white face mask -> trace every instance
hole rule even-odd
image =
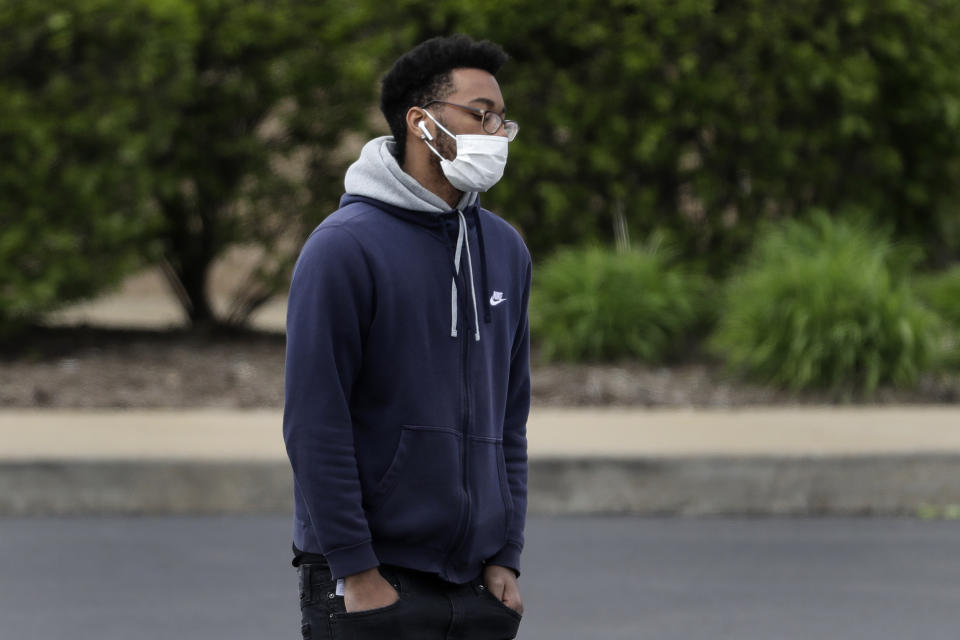
[[[429,112],[424,111],[438,127],[456,140],[457,152],[456,158],[451,161],[444,158],[425,138],[424,141],[434,154],[440,158],[441,168],[445,176],[456,189],[466,192],[485,192],[497,183],[503,175],[508,155],[508,141],[506,137],[497,135],[454,135],[436,120]]]

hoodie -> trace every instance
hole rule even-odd
[[[530,396],[528,306],[531,275],[531,258],[518,233],[502,219],[480,207],[475,193],[465,194],[455,210],[402,171],[392,154],[392,138],[384,137],[368,142],[346,175],[341,207],[320,224],[306,241],[294,270],[288,303],[285,396],[283,434],[294,477],[294,546],[309,554],[323,554],[336,579],[386,563],[437,574],[448,582],[465,583],[479,576],[484,564],[499,564],[519,572],[525,519],[527,474],[526,427]]]

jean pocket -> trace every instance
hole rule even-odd
[[[375,614],[379,612],[384,612],[398,605],[403,597],[403,590],[395,569],[391,566],[385,565],[380,565],[377,570],[383,578],[392,586],[397,593],[398,600],[390,605],[383,607],[355,612],[345,612],[344,597],[335,595],[333,591],[328,594],[330,605],[330,610],[334,617],[346,618],[368,614]]]
[[[478,589],[481,593],[480,597],[495,603],[502,612],[507,614],[514,618],[518,623],[522,618],[522,614],[514,609],[508,606],[499,598],[490,592],[490,590],[482,583],[478,585]]]
[[[398,597],[398,600],[391,604],[386,606],[372,609],[351,612],[341,611],[332,614],[332,618],[336,620],[344,620],[370,618],[380,616],[389,615],[399,608],[403,601],[403,597]]]
[[[387,606],[369,610],[333,613],[330,617],[331,636],[337,640],[367,640],[393,638],[398,637],[398,632],[416,623],[408,614],[405,599],[401,596],[397,601]]]

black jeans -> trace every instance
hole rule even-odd
[[[382,564],[379,572],[398,590],[399,600],[390,606],[366,611],[345,613],[344,598],[335,594],[335,585],[326,566],[305,564],[299,567],[302,632],[304,640],[507,640],[516,638],[522,615],[505,605],[484,586],[480,578],[462,585],[451,584],[434,575]]]

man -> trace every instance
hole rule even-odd
[[[347,172],[341,205],[308,238],[294,271],[288,305],[284,436],[295,479],[294,565],[299,567],[304,638],[506,639],[516,636],[523,608],[517,581],[525,520],[527,468],[525,427],[529,406],[529,341],[527,312],[532,263],[525,245],[511,225],[478,205],[477,196],[500,179],[518,124],[506,119],[504,101],[494,75],[507,58],[497,45],[458,36],[428,40],[398,59],[382,82],[381,107],[393,135],[371,140]]]

